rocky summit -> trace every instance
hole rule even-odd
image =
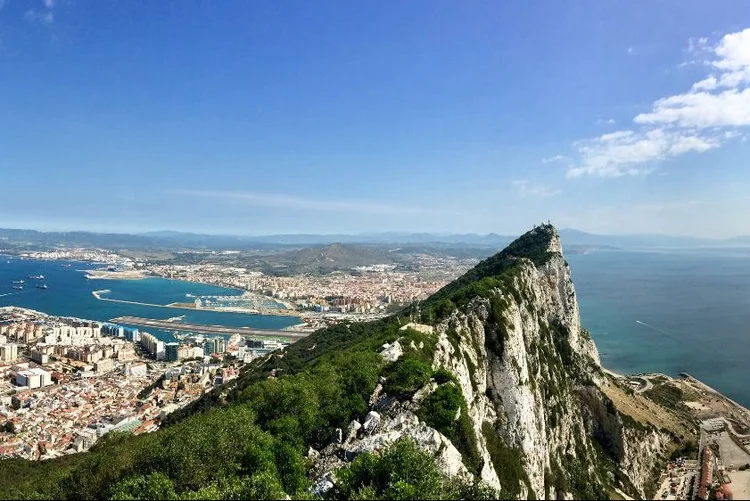
[[[104,437],[91,452],[36,464],[13,460],[0,463],[2,497],[117,498],[231,498],[318,497],[331,499],[493,497],[512,499],[563,499],[650,498],[662,462],[689,437],[676,431],[635,419],[613,403],[610,394],[636,395],[602,369],[596,347],[581,323],[576,294],[557,230],[551,225],[538,226],[428,299],[385,319],[365,324],[339,325],[319,331],[285,350],[253,362],[240,378],[220,392],[211,392],[189,407],[171,415],[160,431],[148,435]]]

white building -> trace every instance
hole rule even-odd
[[[18,356],[18,345],[13,343],[9,343],[0,345],[0,361],[6,362],[10,362],[16,360]]]
[[[20,386],[26,386],[31,389],[44,387],[52,384],[51,373],[39,368],[34,368],[18,372],[16,376],[16,384]]]

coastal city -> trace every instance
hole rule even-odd
[[[106,433],[119,431],[137,434],[155,431],[166,416],[219,386],[237,377],[242,364],[284,347],[286,342],[247,339],[240,336],[188,336],[177,342],[164,342],[147,332],[141,332],[136,328],[71,318],[62,318],[23,308],[5,307],[0,309],[0,435],[0,458],[19,457],[35,460],[46,459],[87,450]]]
[[[277,315],[291,315],[300,317],[300,322],[293,330],[308,331],[343,321],[371,320],[392,312],[405,305],[428,297],[475,265],[478,259],[427,255],[417,256],[416,270],[404,270],[393,264],[381,264],[353,267],[348,271],[339,271],[327,274],[304,274],[289,276],[271,276],[247,268],[207,263],[185,265],[171,264],[156,264],[119,255],[105,250],[70,249],[64,250],[28,252],[20,254],[21,258],[49,260],[79,260],[100,264],[99,268],[85,271],[88,279],[134,280],[152,276],[225,287],[242,291],[239,295],[192,297],[169,306],[176,307]],[[106,300],[105,295],[96,298]]]

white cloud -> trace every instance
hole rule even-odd
[[[548,187],[540,185],[533,185],[527,180],[517,180],[511,182],[521,196],[541,197],[546,198],[560,193],[560,190],[554,190]]]
[[[713,90],[717,87],[718,83],[717,79],[713,76],[709,76],[709,77],[693,84],[691,91]]]
[[[629,47],[627,50],[627,52],[629,55],[633,55],[634,53],[635,52],[633,47]]]
[[[544,158],[542,159],[542,163],[548,163],[568,160],[569,158],[563,155],[555,155],[555,156]]]
[[[750,28],[739,32],[726,34],[716,45],[711,46],[707,37],[689,39],[688,52],[709,55],[709,59],[703,62],[710,73],[692,85],[689,91],[655,100],[650,111],[636,115],[633,120],[635,127],[631,130],[618,131],[574,144],[579,154],[577,161],[568,171],[568,178],[584,175],[617,176],[650,172],[656,162],[689,153],[701,153],[718,147],[736,137],[746,137],[737,130],[750,126]]]
[[[398,215],[407,214],[423,214],[436,213],[445,211],[416,207],[398,206],[383,204],[360,200],[328,199],[316,199],[288,194],[217,190],[174,189],[167,192],[173,195],[201,198],[218,199],[251,206],[314,211],[353,213],[386,214]]]
[[[701,152],[717,147],[719,142],[714,139],[680,131],[673,132],[662,129],[654,129],[638,135],[632,131],[620,131],[577,143],[578,151],[581,159],[579,163],[568,170],[567,177],[573,178],[585,175],[596,175],[604,177],[617,177],[625,175],[638,175],[652,171],[654,162],[677,156],[690,151]]]
[[[650,113],[641,114],[635,117],[634,122],[640,124],[664,124],[685,127],[707,128],[712,127],[740,127],[750,125],[750,88],[739,91],[734,89],[716,93],[701,92],[684,94],[672,96],[658,100]]]

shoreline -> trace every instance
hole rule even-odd
[[[750,409],[729,397],[720,391],[712,387],[706,383],[692,375],[686,372],[682,372],[678,373],[676,378],[665,373],[657,372],[649,373],[627,374],[621,374],[601,366],[602,370],[607,374],[618,379],[622,379],[626,380],[634,378],[639,378],[643,379],[659,377],[664,377],[670,382],[685,382],[694,384],[698,386],[704,391],[718,398],[722,399],[739,411],[744,414],[744,418],[750,423]]]

